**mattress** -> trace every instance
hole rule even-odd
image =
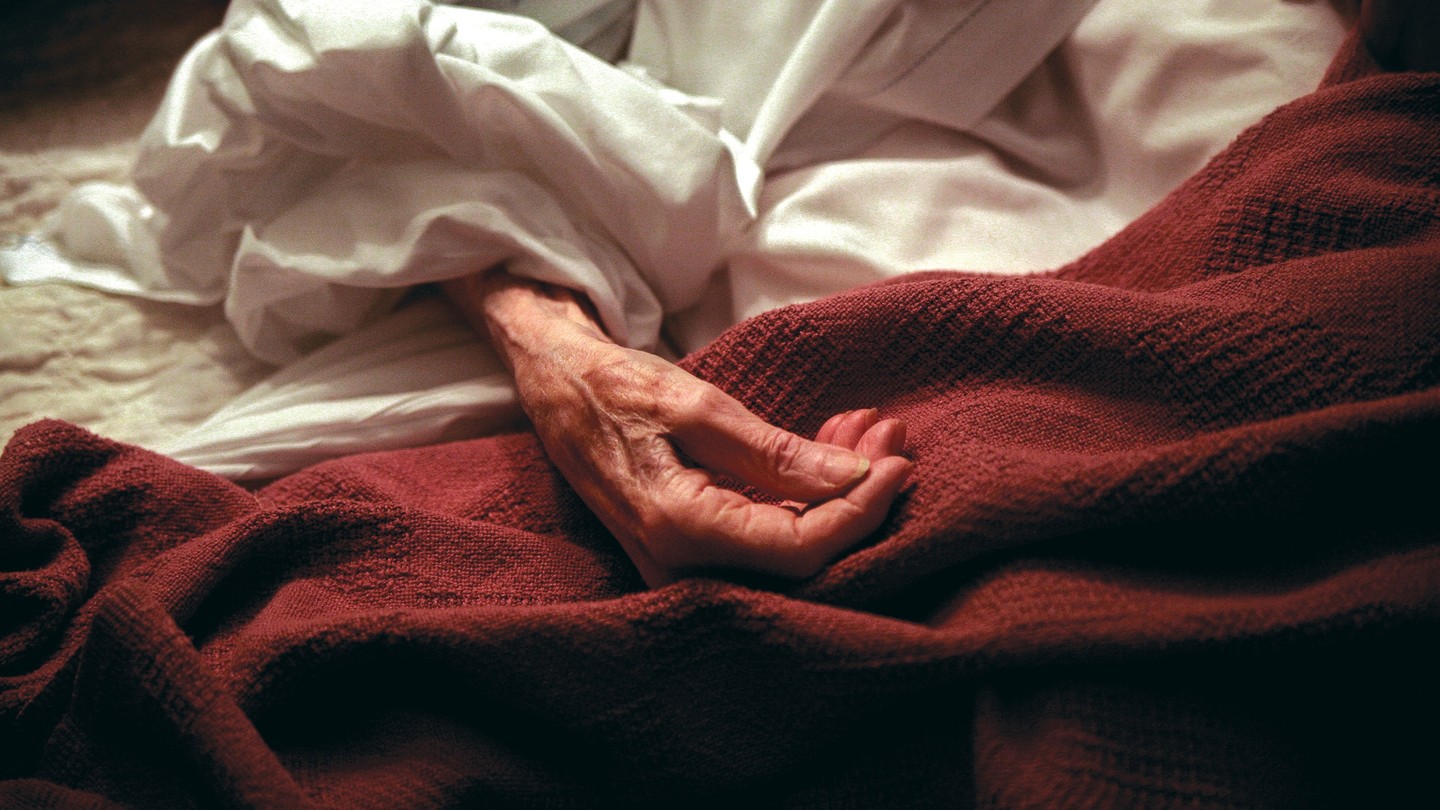
[[[187,430],[272,371],[245,351],[218,307],[188,307],[114,295],[72,285],[10,286],[0,279],[0,443],[23,425],[49,415],[131,442],[155,446],[178,431]],[[189,42],[171,32],[170,40],[132,55],[114,54],[118,74],[99,84],[59,87],[35,80],[0,110],[0,240],[14,241],[29,235],[76,185],[97,180],[123,181],[134,159],[138,136],[153,113],[168,79],[168,67]],[[176,14],[181,36],[196,36],[196,17],[207,20],[214,13],[204,6]],[[59,40],[93,38],[94,32],[84,28]]]

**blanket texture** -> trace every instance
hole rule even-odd
[[[771,313],[737,327],[685,363],[777,423],[805,433],[840,409],[869,406],[909,422],[915,477],[888,521],[863,547],[804,584],[770,582],[718,573],[647,592],[611,539],[553,471],[530,433],[345,459],[309,469],[254,493],[148,452],[50,421],[21,430],[0,459],[0,807],[465,807],[482,805],[1087,806],[1385,806],[1432,787],[1437,710],[1431,659],[1440,622],[1440,546],[1434,501],[1440,426],[1440,75],[1349,76],[1274,113],[1142,220],[1078,263],[1042,277],[928,275]]]

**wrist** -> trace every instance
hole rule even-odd
[[[459,293],[470,305],[469,309],[476,326],[483,326],[500,356],[513,371],[517,361],[556,352],[578,344],[613,343],[602,329],[590,303],[582,294],[566,288],[511,275],[501,270],[461,280]]]

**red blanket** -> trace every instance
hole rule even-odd
[[[1277,111],[1142,220],[1078,263],[1043,277],[930,275],[771,313],[738,327],[685,363],[780,425],[811,433],[834,411],[873,405],[910,423],[914,482],[871,542],[799,586],[717,574],[649,592],[526,434],[346,459],[312,468],[252,494],[207,474],[53,421],[21,431],[0,458],[0,807],[465,807],[487,802],[579,806],[625,803],[830,806],[1383,806],[1431,784],[1437,715],[1432,654],[1440,621],[1440,521],[1434,508],[1440,433],[1440,75],[1400,74],[1339,83]]]

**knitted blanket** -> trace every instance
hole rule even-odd
[[[928,275],[774,312],[739,326],[684,363],[777,424],[810,433],[837,410],[869,406],[909,422],[914,480],[875,537],[812,580],[795,585],[720,572],[646,592],[615,543],[560,480],[530,433],[336,460],[250,492],[165,458],[52,421],[22,429],[0,458],[0,806],[432,808],[482,805],[1087,806],[1391,806],[1430,784],[1438,703],[1430,660],[1440,622],[1440,525],[1434,507],[1440,412],[1440,75],[1394,74],[1335,83],[1274,113],[1148,215],[1088,257],[1043,277]]]

